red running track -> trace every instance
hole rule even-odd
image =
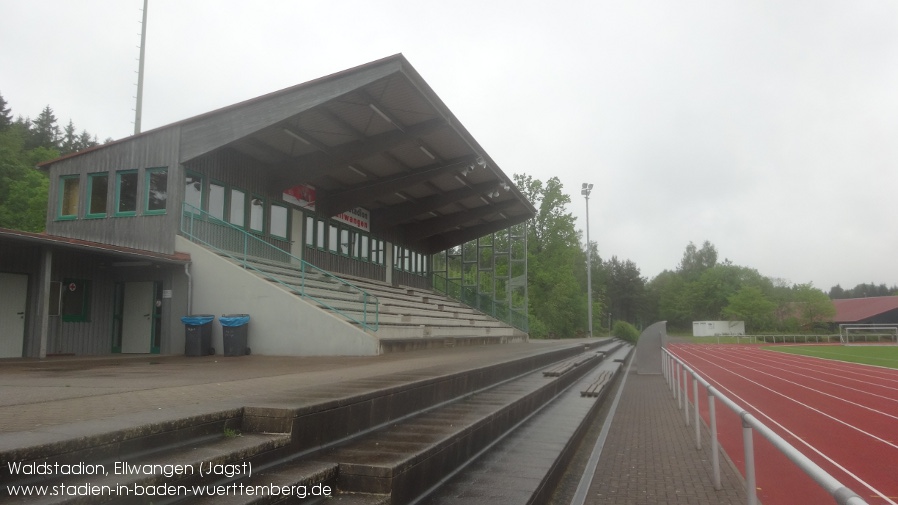
[[[898,370],[767,351],[753,346],[672,344],[667,349],[732,400],[757,418],[842,483],[871,504],[898,504]],[[753,434],[758,500],[765,505],[781,505],[835,503],[831,497],[761,436]],[[744,476],[741,420],[720,402],[716,402],[720,444]],[[700,415],[708,422],[707,393],[699,386]],[[686,392],[693,402],[691,378]]]

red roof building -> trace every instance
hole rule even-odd
[[[833,322],[839,324],[851,323],[856,324],[898,324],[898,296],[885,296],[881,297],[856,298],[852,299],[834,299],[833,303],[836,309],[836,314],[833,318]]]

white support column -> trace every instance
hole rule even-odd
[[[305,222],[305,217],[302,211],[295,209],[291,209],[291,228],[290,235],[291,239],[290,254],[295,257],[303,260],[303,253],[305,246],[304,226]],[[295,263],[296,259],[291,259],[291,263]]]
[[[37,295],[37,309],[39,318],[37,335],[40,340],[38,358],[46,358],[48,343],[51,284],[52,274],[52,264],[53,252],[50,248],[45,246],[42,251],[39,275],[39,287]]]
[[[385,259],[385,283],[392,285],[393,283],[394,248],[392,243],[386,241],[384,245]]]

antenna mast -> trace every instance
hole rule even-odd
[[[144,63],[145,53],[146,33],[147,17],[148,0],[144,0],[143,6],[142,23],[141,39],[139,61],[138,77],[134,129],[134,135],[139,134],[141,131],[142,103],[143,93]]]

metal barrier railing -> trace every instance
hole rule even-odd
[[[253,270],[263,277],[282,286],[292,292],[316,302],[323,307],[371,331],[379,331],[379,300],[375,296],[347,281],[309,263],[274,245],[269,243],[239,227],[218,218],[189,204],[184,203],[181,221],[181,233],[189,239],[232,259],[245,269]],[[347,286],[350,291],[358,293],[361,303],[362,318],[359,319],[332,305],[322,298],[317,297],[306,291],[306,278],[311,271],[343,286]],[[260,269],[253,264],[249,254],[250,244],[269,250],[276,251],[279,256],[299,266],[300,282],[299,289],[273,274]],[[230,231],[238,238],[236,242],[242,247],[243,254],[220,247],[198,236],[194,229],[194,223],[198,219]],[[373,316],[372,323],[369,316]],[[373,307],[373,315],[370,307]]]
[[[753,441],[753,430],[759,433],[822,488],[832,496],[839,505],[864,505],[868,503],[849,488],[845,486],[747,411],[720,392],[685,363],[666,349],[662,349],[662,371],[679,406],[684,412],[686,426],[690,424],[688,389],[688,377],[692,376],[692,395],[694,399],[694,412],[696,443],[696,448],[701,450],[701,441],[698,387],[699,383],[706,388],[708,403],[713,475],[714,489],[721,490],[721,483],[715,397],[741,418],[742,426],[746,488],[748,505],[757,505],[757,493]]]
[[[525,332],[529,331],[527,314],[513,308],[507,303],[494,300],[487,294],[478,292],[474,287],[462,285],[439,275],[433,275],[433,289],[478,310],[518,329]]]

